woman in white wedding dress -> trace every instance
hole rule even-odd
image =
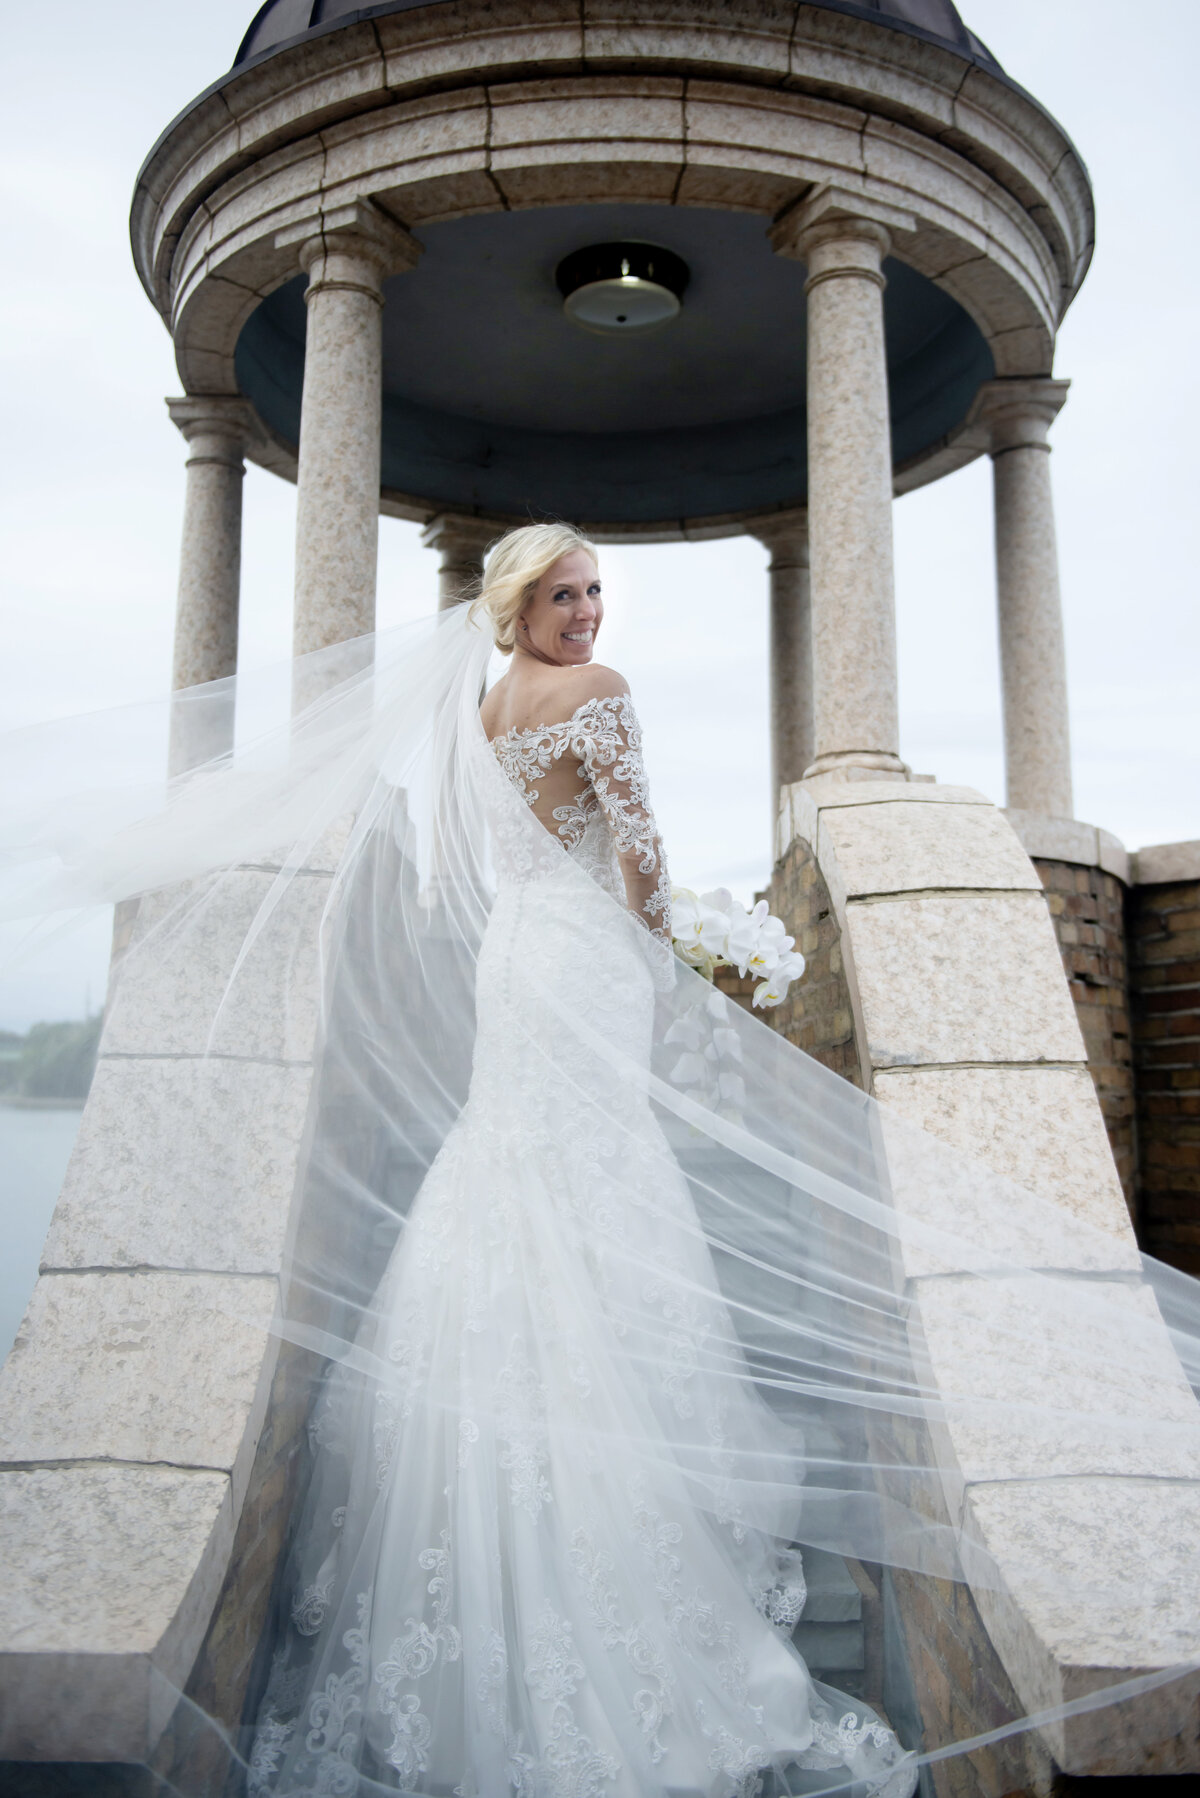
[[[535,877],[497,819],[499,886],[478,959],[474,1055],[468,1099],[422,1185],[358,1340],[354,1372],[335,1376],[314,1424],[317,1472],[297,1540],[289,1620],[251,1755],[250,1791],[278,1794],[380,1790],[487,1798],[700,1798],[754,1793],[771,1767],[783,1792],[847,1781],[901,1798],[916,1780],[892,1733],[870,1712],[813,1683],[789,1637],[805,1599],[800,1555],[787,1547],[798,1515],[801,1443],[765,1407],[748,1378],[684,1178],[626,1061],[649,1065],[657,951],[659,980],[671,979],[670,878],[650,803],[637,717],[623,678],[592,660],[604,612],[594,549],[565,526],[532,526],[511,533],[493,550],[478,607],[513,664],[482,705],[486,752],[544,830],[551,858]],[[779,1495],[771,1534],[740,1517],[732,1452],[760,1463]],[[724,1503],[701,1505],[697,1486],[725,1486]]]
[[[415,1794],[422,1798],[708,1798],[843,1791],[906,1798],[921,1766],[1111,1703],[1121,1732],[1159,1754],[1165,1701],[1131,1702],[1196,1672],[1193,1631],[1169,1630],[1149,1667],[1035,1710],[1045,1686],[1010,1693],[994,1729],[970,1703],[920,1741],[921,1671],[905,1700],[903,1591],[958,1580],[964,1617],[1030,1617],[1177,1616],[1178,1572],[1142,1551],[1063,1560],[1034,1535],[998,1562],[963,1496],[962,1441],[982,1463],[1059,1466],[1064,1442],[1103,1472],[1188,1472],[1200,1430],[1200,1289],[1170,1268],[1124,1261],[1114,1281],[1108,1226],[968,1160],[821,1065],[727,999],[672,954],[668,874],[626,684],[592,656],[603,613],[594,550],[569,529],[543,525],[511,533],[491,552],[479,601],[270,671],[172,696],[194,739],[224,741],[236,709],[238,746],[164,781],[165,706],[59,722],[0,741],[0,915],[59,931],[65,909],[136,902],[107,1002],[102,1057],[144,1040],[147,1019],[181,1013],[188,1106],[171,1114],[191,1190],[206,1192],[202,1250],[186,1228],[166,1254],[180,1268],[280,1270],[275,1386],[216,1624],[227,1629],[287,1507],[293,1520],[252,1694],[201,1650],[182,1695],[153,1670],[155,1717],[182,1719],[151,1752],[181,1797]],[[793,1644],[809,1547],[909,1575],[887,1588],[893,1655],[887,1693],[912,1752],[863,1704],[813,1682]],[[265,1382],[261,1280],[220,1282],[231,1331]],[[230,1105],[230,1080],[246,1062],[282,1075],[287,1105]],[[261,700],[293,680],[311,701],[285,724],[254,734]],[[962,1388],[928,1361],[927,1306],[941,1337],[969,1347]],[[312,1448],[305,1491],[287,1486],[304,1418]],[[512,662],[485,695],[497,645]]]

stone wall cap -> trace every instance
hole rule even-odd
[[[95,1465],[0,1470],[0,1505],[9,1557],[3,1642],[7,1702],[0,1717],[0,1757],[18,1761],[40,1758],[50,1749],[55,1760],[140,1761],[151,1752],[174,1707],[173,1689],[185,1683],[206,1627],[233,1541],[234,1525],[228,1476],[220,1472],[169,1467]]]
[[[776,822],[776,859],[781,858],[796,837],[815,844],[821,811],[853,806],[897,804],[938,804],[990,806],[992,802],[974,788],[941,786],[925,778],[915,781],[892,779],[849,780],[841,776],[829,774],[804,779],[781,788],[779,810]]]
[[[919,781],[848,781],[834,775],[822,775],[795,783],[788,791],[801,791],[818,810],[865,804],[910,803],[935,803],[991,805],[986,796],[973,788],[939,784],[923,779]]]
[[[1138,885],[1165,884],[1200,879],[1200,840],[1187,840],[1181,842],[1148,846],[1137,850],[1132,857],[1134,883]]]
[[[1031,1711],[1079,1698],[1119,1678],[1153,1671],[1193,1658],[1200,1647],[1200,1599],[1193,1546],[1200,1521],[1200,1484],[1188,1481],[1083,1476],[977,1484],[967,1493],[965,1526],[1005,1572],[1002,1586],[974,1589],[980,1612],[1020,1698]],[[1140,1730],[1120,1730],[1110,1712],[1082,1710],[1043,1728],[1043,1739],[1065,1772],[1119,1774],[1145,1772],[1145,1731],[1177,1753],[1175,1738],[1193,1726],[1197,1679],[1195,1672],[1144,1695],[1140,1705]],[[1120,1561],[1129,1589],[1142,1588],[1142,1603],[1114,1608],[1093,1571],[1107,1560]],[[1060,1596],[1074,1587],[1078,1595],[1069,1605]],[[1163,1771],[1174,1771],[1182,1760],[1171,1760]]]
[[[1128,885],[1133,882],[1132,857],[1115,834],[1079,820],[1055,817],[1016,808],[1007,808],[1005,813],[1027,853],[1034,859],[1066,862],[1075,865],[1098,868]]]

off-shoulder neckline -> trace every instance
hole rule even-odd
[[[560,731],[568,727],[589,707],[621,700],[629,701],[630,695],[626,692],[618,695],[596,695],[580,703],[568,718],[549,723],[523,727],[513,726],[509,730],[494,737],[484,737],[492,749],[505,742],[523,737],[543,735]]]

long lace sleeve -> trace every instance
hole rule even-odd
[[[648,782],[641,752],[642,732],[631,701],[626,693],[593,701],[577,713],[575,748],[611,830],[624,881],[628,908],[660,941],[671,944],[671,889],[664,848],[649,801]]]

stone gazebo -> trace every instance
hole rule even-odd
[[[140,174],[131,215],[136,266],[175,343],[184,396],[167,402],[189,450],[175,668],[177,687],[228,676],[236,665],[242,474],[247,457],[297,484],[295,651],[306,652],[373,628],[379,511],[419,522],[440,557],[442,603],[456,603],[498,529],[532,515],[564,515],[607,541],[657,542],[751,533],[770,548],[772,779],[781,804],[772,900],[803,933],[812,973],[780,1027],[880,1099],[1090,1220],[1112,1241],[1108,1263],[1086,1271],[1152,1309],[1038,871],[1029,858],[1074,832],[1063,648],[1046,434],[1068,390],[1052,373],[1056,330],[1087,269],[1093,229],[1089,179],[1068,138],[940,0],[397,0],[370,6],[271,0],[254,18],[233,66],[166,129]],[[22,1570],[5,1627],[0,1754],[13,1761],[188,1765],[187,1725],[152,1678],[156,1670],[236,1727],[285,1519],[301,1420],[270,1323],[288,1237],[316,1047],[312,940],[329,874],[315,868],[289,898],[298,1005],[278,1043],[251,1016],[230,1022],[227,1087],[201,1086],[204,1013],[179,973],[146,991],[133,971],[118,983],[95,1082],[22,1334],[0,1380],[0,1479]],[[1164,1329],[1051,1464],[944,1424],[945,1510],[985,1544],[1004,1580],[971,1596],[913,1576],[880,1585],[860,1567],[824,1617],[859,1637],[814,1663],[839,1684],[858,1678],[928,1748],[1200,1652],[1200,1594],[1183,1552],[1200,1526],[1200,1420]],[[891,498],[987,454],[993,458],[1008,801],[1019,829],[977,793],[912,779],[898,752]],[[1192,1682],[1146,1698],[1134,1729],[1122,1709],[1086,1712],[954,1766],[954,1791],[1048,1790],[1059,1768],[1076,1774],[1197,1771]],[[564,308],[566,259],[599,249],[665,319],[642,333],[611,312],[589,328]],[[896,1271],[922,1299],[921,1357],[946,1392],[988,1393],[995,1375],[939,1317],[937,1272],[912,1260]],[[986,1302],[1029,1317],[1030,1364],[1004,1370],[1050,1404],[1080,1405],[1044,1294],[993,1283]],[[287,1152],[265,1152],[251,1188],[221,1192],[220,1230],[205,1229],[229,1106],[284,1121]],[[1109,1558],[1147,1596],[1136,1612],[1057,1615],[1044,1604],[1045,1571]],[[1171,1463],[1114,1464],[1099,1418],[1150,1392],[1179,1411]],[[271,871],[247,868],[234,907],[252,906]],[[188,742],[182,721],[171,750],[177,768],[217,745]],[[1087,854],[1105,868],[1124,854],[1092,829]],[[213,922],[214,962],[239,936]],[[196,1151],[184,1167],[172,1151],[184,1130]]]
[[[775,777],[782,785],[817,765],[899,772],[890,498],[986,452],[996,457],[997,544],[1010,804],[1041,814],[1071,816],[1064,668],[1045,436],[1067,388],[1051,378],[1055,331],[1087,268],[1093,213],[1086,172],[1060,127],[1008,79],[944,0],[876,7],[745,3],[562,5],[314,5],[278,0],[259,11],[230,71],[170,126],[143,167],[132,210],[133,247],[143,282],[172,332],[187,396],[169,407],[191,450],[176,666],[180,685],[230,674],[235,666],[240,474],[246,456],[298,483],[295,646],[299,653],[373,628],[378,511],[420,521],[441,557],[443,597],[456,598],[495,531],[535,514],[570,517],[605,539],[648,542],[752,532],[771,546]],[[566,316],[554,271],[571,251],[621,239],[660,245],[683,258],[690,276],[679,317],[646,334],[590,333]]]

